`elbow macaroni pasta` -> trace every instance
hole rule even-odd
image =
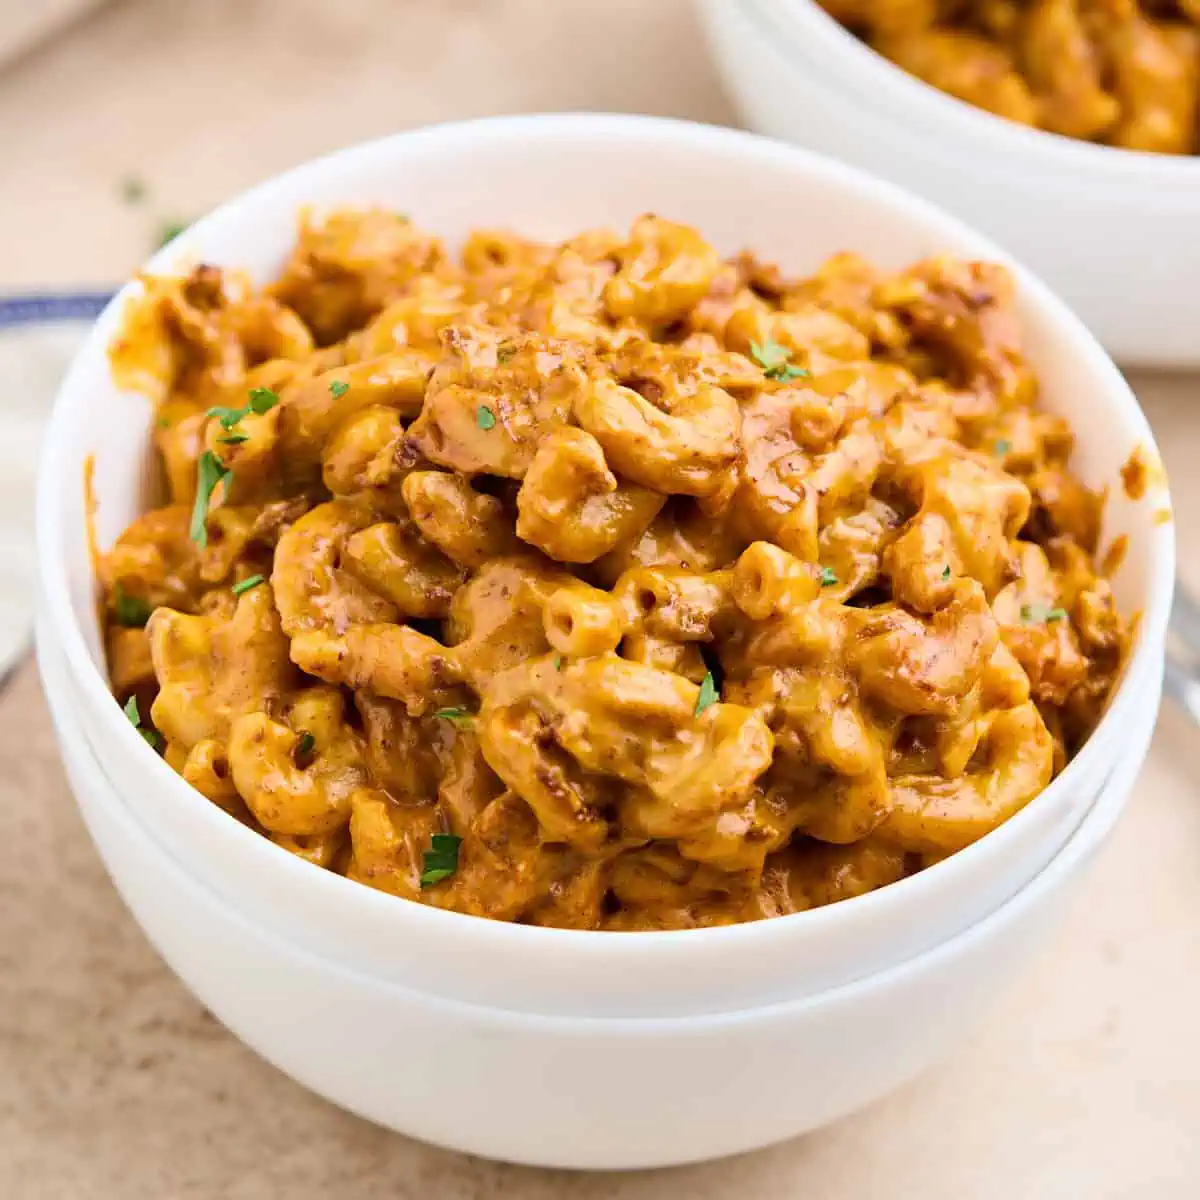
[[[830,14],[903,69],[952,96],[1010,120],[1067,136],[1134,150],[1174,154],[1197,154],[1200,89],[1200,5],[1190,0],[996,0],[965,5],[938,5],[929,0],[818,0]]]
[[[1036,407],[1036,381],[1022,357],[1010,282],[1000,267],[933,259],[889,275],[847,253],[797,281],[745,254],[725,261],[694,230],[647,215],[625,237],[595,230],[553,247],[490,231],[471,236],[459,260],[402,218],[376,210],[307,218],[280,281],[261,292],[210,266],[184,279],[148,279],[112,355],[119,378],[153,396],[168,501],[128,527],[102,561],[112,690],[149,715],[168,762],[207,800],[313,865],[409,900],[496,919],[606,931],[672,929],[762,919],[837,901],[891,883],[981,838],[1037,795],[1089,733],[1118,677],[1130,635],[1097,561],[1101,499],[1070,474],[1071,430]],[[852,0],[838,13],[892,40],[929,26],[930,4]],[[1038,17],[1066,36],[1062,4]],[[1095,103],[1082,78],[1074,102]]]

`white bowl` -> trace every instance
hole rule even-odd
[[[483,1156],[543,1166],[619,1169],[693,1162],[754,1149],[821,1126],[885,1094],[949,1051],[979,1019],[1045,938],[1122,807],[1151,736],[1159,696],[1153,685],[1126,732],[1127,750],[1086,818],[1047,868],[1008,902],[965,932],[911,961],[821,995],[723,1015],[649,1019],[599,1019],[541,1016],[447,999],[348,969],[268,930],[228,904],[150,834],[113,787],[77,719],[64,660],[43,627],[39,632],[39,662],[71,786],[110,875],[147,936],[197,997],[242,1040],[299,1082],[359,1115],[423,1140]]]
[[[754,129],[839,157],[926,195],[989,234],[1036,271],[1071,305],[1115,357],[1130,364],[1200,366],[1200,339],[1195,334],[1194,288],[1200,272],[1200,158],[1149,154],[1105,147],[1021,127],[954,99],[902,71],[849,34],[812,0],[701,0],[713,56],[748,124]]]
[[[1108,715],[1073,764],[1021,813],[980,842],[917,876],[834,906],[771,921],[719,929],[615,935],[494,923],[405,902],[311,867],[235,822],[187,786],[135,733],[106,689],[81,484],[86,458],[94,453],[99,539],[107,545],[144,505],[151,415],[144,399],[115,390],[104,353],[118,323],[124,294],[106,311],[63,384],[47,436],[38,497],[39,558],[49,636],[66,660],[73,707],[114,784],[139,823],[195,876],[256,924],[354,971],[468,1002],[572,1016],[666,1016],[734,1010],[823,991],[911,957],[968,927],[1020,889],[1048,863],[1087,812],[1114,763],[1132,753],[1125,734],[1150,683],[1160,680],[1174,561],[1172,532],[1153,518],[1168,499],[1160,486],[1135,503],[1115,489],[1108,510],[1109,534],[1128,533],[1130,550],[1116,584],[1122,607],[1143,612],[1135,648]],[[727,252],[751,243],[793,271],[813,268],[829,252],[851,246],[893,267],[938,249],[983,258],[1001,257],[997,247],[925,203],[854,170],[793,148],[736,132],[645,118],[575,115],[510,118],[439,127],[356,147],[286,174],[215,212],[151,262],[151,270],[167,270],[193,258],[249,268],[261,280],[275,270],[292,240],[295,213],[304,203],[379,202],[412,213],[415,219],[456,238],[475,225],[511,225],[534,235],[561,236],[593,224],[625,223],[647,208],[696,223]],[[1092,483],[1112,481],[1136,444],[1154,450],[1148,425],[1119,373],[1074,317],[1033,277],[1016,267],[1030,354],[1043,376],[1048,403],[1071,418],[1079,433],[1078,469]]]

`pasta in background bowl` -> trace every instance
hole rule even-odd
[[[896,65],[954,97],[1012,121],[1062,135],[1125,149],[1171,154],[1198,153],[1197,126],[1200,89],[1200,7],[1191,0],[1176,4],[1115,3],[1110,0],[1007,0],[946,6],[933,3],[898,4],[891,0],[817,0],[826,11]]]
[[[1045,791],[991,834],[914,876],[825,908],[728,927],[610,935],[474,919],[427,904],[410,904],[300,860],[200,796],[148,748],[108,693],[88,538],[83,469],[93,455],[97,540],[106,548],[148,507],[147,471],[157,422],[144,398],[114,387],[105,350],[117,335],[130,288],[103,318],[60,393],[41,474],[39,538],[48,630],[68,664],[73,708],[131,815],[187,871],[245,917],[297,946],[357,971],[443,996],[519,1010],[592,1016],[722,1012],[813,994],[904,960],[964,929],[1026,884],[1064,844],[1126,748],[1117,733],[1159,675],[1173,564],[1171,528],[1155,519],[1169,502],[1158,478],[1137,501],[1114,490],[1105,509],[1104,542],[1127,535],[1128,556],[1113,582],[1118,609],[1141,614],[1125,673],[1095,733]],[[588,227],[630,226],[645,211],[669,213],[704,230],[722,258],[749,246],[779,260],[787,277],[810,276],[831,253],[850,246],[887,274],[934,254],[1004,263],[1003,252],[942,214],[886,185],[793,149],[731,132],[643,119],[576,116],[508,119],[422,131],[351,150],[284,176],[213,214],[149,265],[150,275],[180,274],[203,262],[245,272],[258,287],[281,275],[300,207],[377,206],[409,215],[417,229],[435,225],[459,246],[484,222],[559,242]],[[1077,429],[1076,469],[1094,489],[1113,479],[1135,447],[1153,456],[1150,432],[1122,379],[1077,321],[1029,274],[1012,265],[1016,316],[1047,407]],[[201,416],[204,438],[235,437],[223,452],[254,451],[259,423],[282,420],[283,402],[229,422]],[[446,379],[446,422],[466,416],[471,445],[501,426],[479,421],[479,380]],[[272,596],[262,583],[230,594],[257,573],[239,558],[236,573],[218,576],[224,609],[251,615]],[[556,671],[551,650],[539,647],[535,669],[549,696],[561,680],[588,692],[586,660]],[[321,405],[303,411],[317,423],[350,364],[309,382]],[[672,686],[693,721],[703,683],[683,671]],[[741,355],[737,370],[753,369],[755,394],[776,395],[789,380],[763,382],[764,364]],[[235,514],[237,494],[222,506],[216,478],[208,533]],[[336,671],[340,653],[308,642],[312,665]],[[192,616],[155,621],[179,625],[178,649],[202,659],[189,644]],[[283,711],[287,752],[301,752],[302,735]],[[474,707],[468,695],[438,697],[436,710]],[[254,403],[240,379],[241,396],[222,406],[235,412]],[[211,685],[195,674],[179,682],[204,695]],[[542,538],[568,533],[554,520],[538,525]],[[806,589],[821,582],[808,567],[801,570]],[[497,343],[488,371],[521,363],[500,364]],[[532,451],[563,448],[545,437]],[[705,705],[712,724],[725,704]],[[449,875],[428,888],[453,890]]]

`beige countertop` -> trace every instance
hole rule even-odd
[[[417,1198],[768,1200],[799,1195],[845,1200],[919,1196],[924,1200],[1194,1199],[1200,1188],[1200,810],[1196,735],[1174,711],[1166,710],[1132,803],[1054,944],[957,1055],[886,1101],[830,1129],[753,1156],[697,1168],[613,1177],[577,1176],[499,1166],[427,1148],[348,1116],[300,1089],[229,1036],[168,972],[124,910],[89,843],[62,777],[34,673],[27,668],[0,702],[0,900],[0,1195],[7,1200],[169,1200],[174,1197]],[[161,220],[190,217],[275,170],[350,141],[434,120],[504,111],[583,108],[622,109],[731,121],[685,0],[206,0],[130,0],[107,9],[0,78],[0,285],[117,280],[142,256]],[[1186,575],[1200,539],[1200,377],[1135,376],[1172,473]],[[130,174],[147,184],[140,204],[122,201],[120,179]]]

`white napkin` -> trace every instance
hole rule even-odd
[[[88,327],[82,324],[0,327],[0,677],[4,676],[30,645],[36,581],[36,562],[34,524],[34,491],[41,439],[57,385]]]

